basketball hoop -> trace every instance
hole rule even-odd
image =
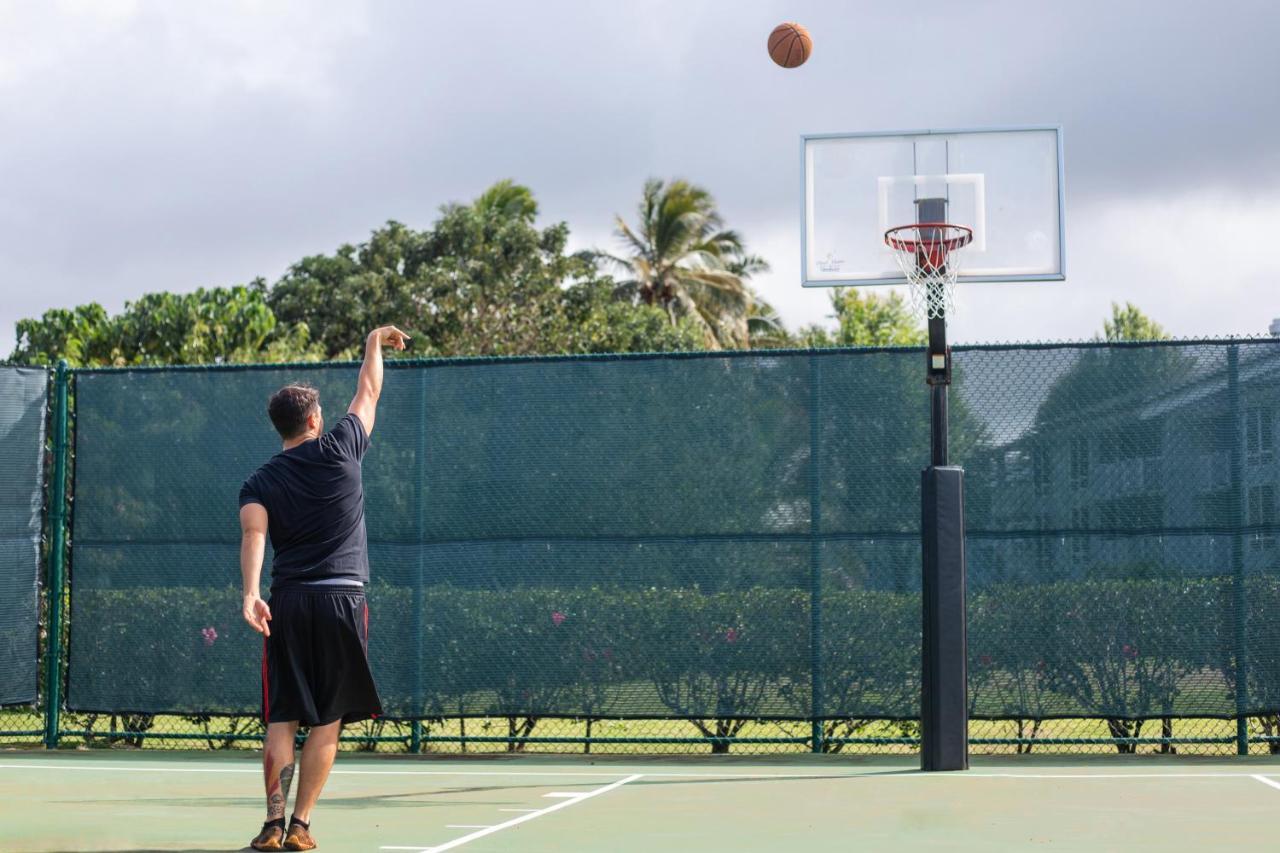
[[[927,222],[893,227],[886,231],[884,239],[887,246],[894,250],[894,257],[909,283],[913,308],[927,320],[946,316],[952,308],[958,268],[954,255],[972,242],[973,231],[970,227],[942,222]]]

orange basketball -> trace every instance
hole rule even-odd
[[[806,28],[797,23],[787,22],[776,26],[768,38],[768,49],[773,62],[785,68],[794,68],[802,64],[810,57],[813,47],[812,39]]]

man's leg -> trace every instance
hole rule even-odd
[[[295,774],[295,739],[299,724],[295,722],[276,722],[268,724],[263,756],[264,778],[267,801],[267,821],[284,818],[291,784]]]
[[[336,756],[341,720],[330,724],[311,728],[306,739],[302,752],[298,792],[293,813],[300,820],[309,823],[311,812],[327,779]]]

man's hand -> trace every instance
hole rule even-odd
[[[257,631],[265,636],[270,636],[269,623],[272,617],[268,604],[255,594],[244,595],[243,602],[242,615],[246,622]]]
[[[404,350],[410,337],[392,324],[374,329],[369,336],[383,346],[391,346],[397,350]]]

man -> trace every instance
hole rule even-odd
[[[267,729],[263,757],[268,819],[250,845],[257,850],[311,850],[317,846],[309,831],[311,813],[334,762],[341,725],[379,716],[381,707],[367,659],[368,611],[363,591],[369,575],[360,462],[369,444],[383,380],[382,346],[403,350],[409,337],[392,325],[369,333],[355,395],[344,418],[327,434],[316,388],[290,384],[269,398],[268,413],[283,442],[282,449],[244,481],[239,497],[242,534],[243,619],[264,636],[262,671],[263,713]],[[283,817],[295,768],[294,742],[300,724],[309,728],[301,759],[297,797],[288,827]],[[274,550],[270,602],[259,598],[260,576],[268,534]]]

